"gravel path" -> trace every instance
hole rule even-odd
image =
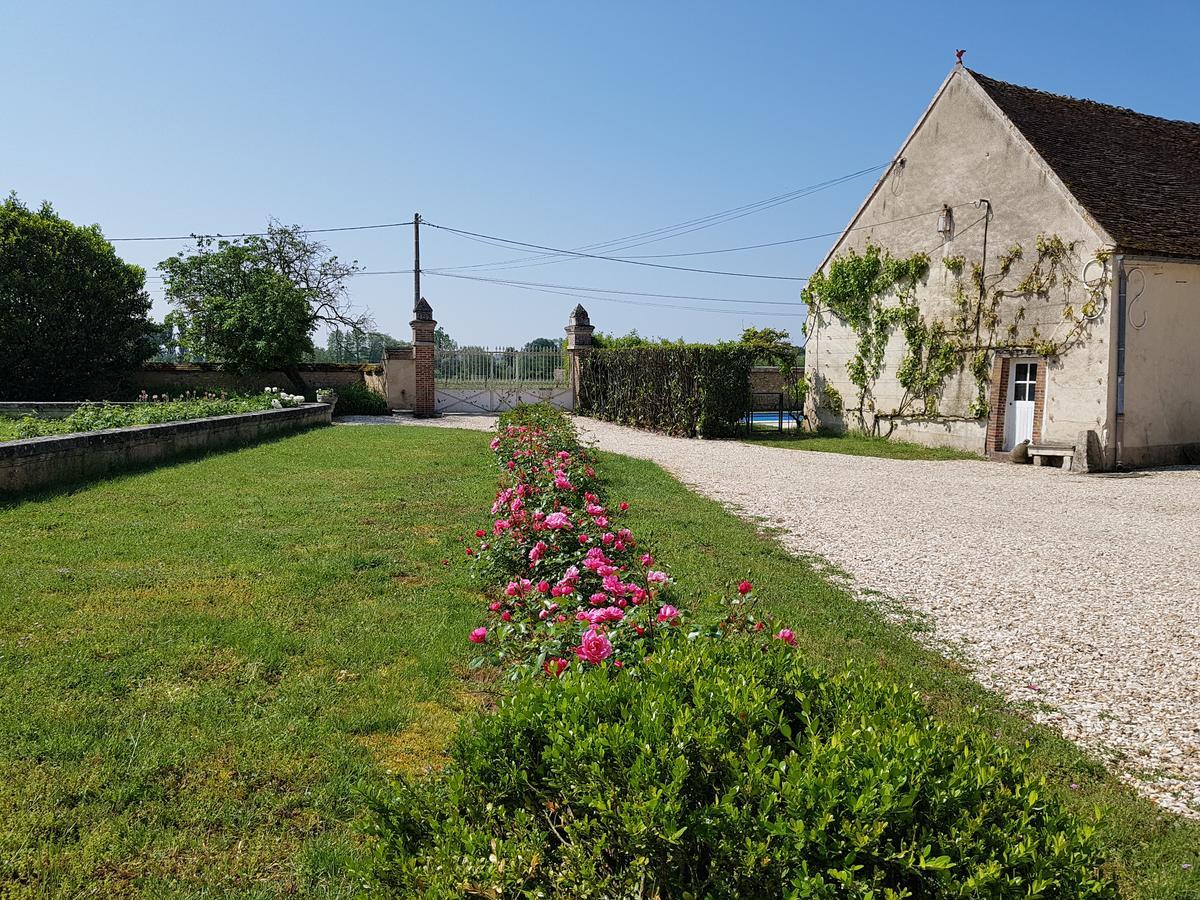
[[[1029,707],[1030,714],[1104,757],[1123,778],[1169,809],[1200,817],[1200,470],[1189,469],[1092,476],[982,462],[900,461],[668,437],[580,418],[583,433],[603,449],[656,461],[686,485],[767,527],[780,529],[780,540],[795,553],[819,555],[850,574],[857,588],[883,592],[926,620],[933,628],[931,640],[955,649],[971,665],[978,681]],[[492,416],[433,419],[427,424],[494,428]]]

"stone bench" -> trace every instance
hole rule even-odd
[[[1058,465],[1066,471],[1071,471],[1075,454],[1075,445],[1071,444],[1048,443],[1036,444],[1031,443],[1026,450],[1034,466]]]

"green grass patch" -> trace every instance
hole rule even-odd
[[[858,433],[806,432],[797,430],[786,432],[765,432],[760,436],[744,439],[745,443],[782,448],[906,460],[981,460],[981,455],[951,448],[928,446]]]
[[[18,420],[10,417],[0,416],[0,441],[16,440],[19,436],[18,427]]]
[[[460,713],[479,704],[478,691],[458,677],[470,653],[464,631],[481,605],[466,567],[459,564],[461,529],[489,505],[496,478],[485,435],[429,429],[326,428],[244,450],[114,479],[73,492],[0,507],[0,785],[0,887],[39,896],[278,896],[292,892],[325,897],[354,896],[359,888],[347,871],[363,847],[351,822],[361,811],[354,787],[396,769],[434,764]]]

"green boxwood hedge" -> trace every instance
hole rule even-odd
[[[1110,898],[1116,890],[1101,874],[1091,827],[1065,814],[1020,757],[979,730],[952,727],[934,720],[913,693],[851,672],[830,676],[809,670],[795,652],[778,642],[765,650],[745,642],[681,641],[626,673],[600,668],[556,681],[528,681],[493,714],[480,716],[460,730],[448,768],[432,778],[408,780],[372,797],[377,853],[373,875],[383,890],[404,897],[507,897]]]
[[[751,395],[750,377],[755,351],[742,345],[675,345],[669,346],[594,350],[581,360],[578,412],[609,421],[684,436],[722,437],[736,433],[738,421],[750,407]]]
[[[360,382],[354,382],[336,389],[337,399],[334,410],[334,416],[367,415],[388,415],[390,411],[386,399],[380,394]]]

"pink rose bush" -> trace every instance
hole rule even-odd
[[[671,603],[672,577],[622,521],[630,505],[606,503],[591,452],[578,444],[572,425],[565,418],[546,424],[505,424],[490,444],[503,476],[492,506],[490,524],[473,532],[478,543],[465,549],[482,580],[496,591],[487,607],[487,625],[471,632],[470,641],[486,646],[489,654],[476,660],[477,665],[489,661],[511,669],[514,676],[538,671],[556,679],[569,670],[607,665],[617,669],[642,661],[660,644],[685,630],[690,637],[750,633],[762,628],[749,612],[750,582],[742,581],[725,617],[713,627],[685,626],[687,616]]]

